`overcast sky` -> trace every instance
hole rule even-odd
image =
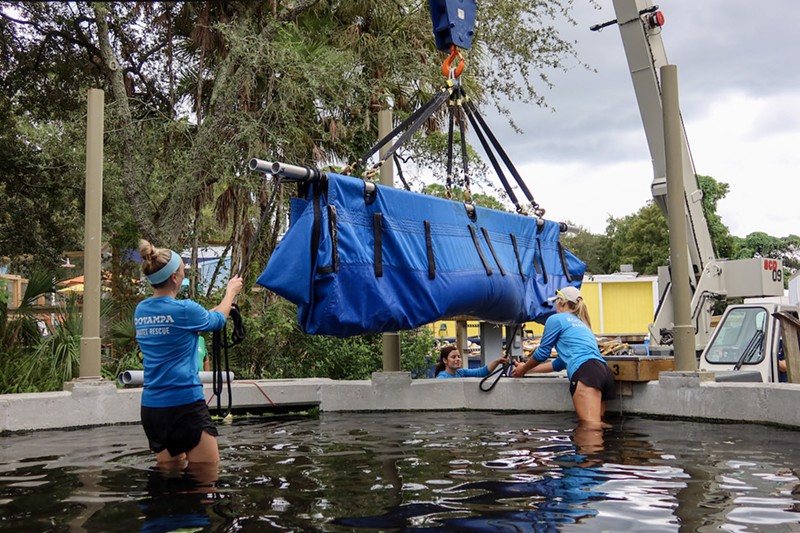
[[[742,237],[757,230],[779,237],[800,234],[800,200],[798,180],[800,173],[800,49],[794,25],[800,18],[800,0],[772,0],[765,2],[746,0],[667,0],[657,3],[666,18],[662,36],[669,63],[677,65],[681,108],[696,171],[730,185],[730,192],[718,205],[718,212],[733,235]],[[616,18],[611,0],[597,0],[602,9],[594,10],[586,0],[576,0],[574,16],[580,25],[563,29],[566,37],[575,41],[580,58],[596,69],[596,73],[577,68],[551,76],[556,86],[544,95],[556,112],[534,106],[514,107],[514,117],[525,133],[516,135],[501,117],[487,114],[488,121],[550,220],[569,220],[596,233],[604,233],[608,216],[620,217],[635,213],[651,197],[652,165],[618,28],[615,24],[598,33],[590,31],[589,26]]]

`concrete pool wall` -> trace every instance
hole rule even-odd
[[[573,416],[567,380],[563,377],[531,377],[523,379],[502,378],[492,391],[484,392],[479,389],[480,378],[470,378],[443,380],[427,379],[412,380],[408,372],[376,372],[369,381],[336,381],[324,378],[236,381],[232,384],[232,403],[235,408],[307,408],[313,406],[329,412],[428,410],[508,410],[538,412],[565,412]],[[658,381],[621,384],[623,395],[608,404],[609,411],[615,413],[772,424],[800,428],[800,410],[794,408],[800,401],[800,384],[715,382],[713,374],[698,372],[662,372]],[[141,388],[120,388],[112,381],[78,381],[65,383],[65,390],[58,392],[0,395],[0,432],[66,428],[115,424],[138,423]],[[217,404],[209,384],[204,389],[213,409]],[[227,390],[222,395],[222,407],[227,407]]]

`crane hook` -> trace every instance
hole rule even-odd
[[[448,79],[453,78],[458,78],[463,72],[465,65],[465,60],[456,46],[457,45],[451,45],[450,50],[450,54],[442,65],[442,72]],[[451,65],[454,59],[458,58],[459,62],[452,73],[451,71]]]

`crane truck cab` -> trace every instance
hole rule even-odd
[[[755,299],[743,304],[731,305],[724,312],[709,342],[701,356],[699,364],[700,370],[714,372],[718,381],[740,381],[773,382],[786,381],[786,373],[779,370],[779,362],[784,356],[784,329],[775,314],[781,312],[798,319],[798,309],[796,305],[772,302],[767,299]]]

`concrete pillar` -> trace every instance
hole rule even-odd
[[[387,332],[382,335],[383,347],[383,372],[400,371],[400,337],[398,332]],[[385,109],[378,112],[378,136],[380,140],[387,135],[392,129],[392,113],[391,109]],[[393,161],[391,157],[379,168],[381,186],[393,187]],[[390,146],[388,144],[381,148],[379,153],[382,158]]]
[[[499,357],[503,352],[503,326],[498,324],[487,322],[480,322],[480,343],[481,365],[485,365],[489,362]]]
[[[691,317],[691,300],[687,225],[685,215],[685,193],[683,185],[682,135],[678,91],[677,67],[673,65],[665,65],[660,68],[662,88],[662,100],[666,162],[667,197],[668,213],[673,306],[673,345],[675,361],[675,370],[680,371],[697,371],[696,352],[696,345]]]
[[[104,91],[97,89],[90,89],[88,94],[86,163],[85,214],[84,277],[83,328],[80,346],[80,379],[101,380],[100,304],[101,290],[102,205],[103,193],[103,145],[104,123]]]

